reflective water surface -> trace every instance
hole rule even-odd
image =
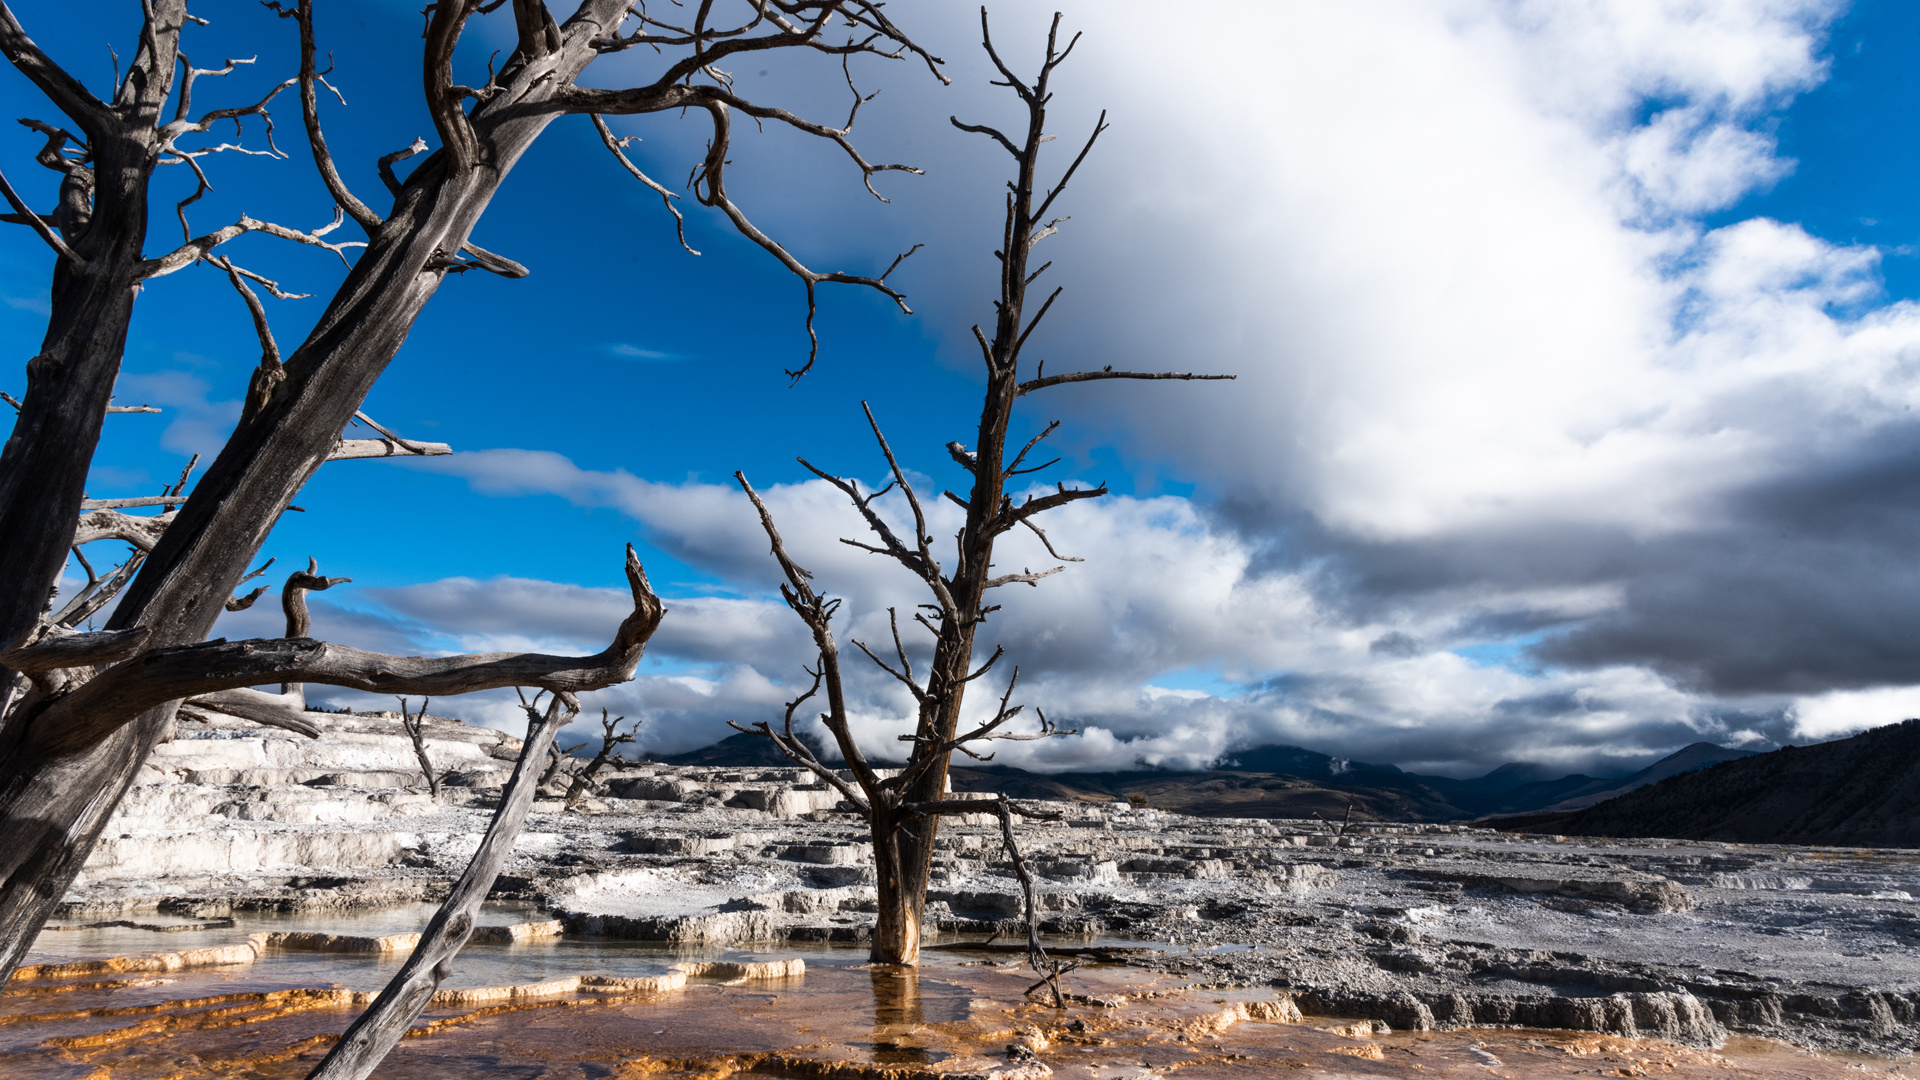
[[[765,951],[675,946],[586,938],[562,938],[517,945],[470,945],[462,954],[449,988],[524,985],[571,975],[653,975],[690,960],[805,959],[805,975],[764,981],[695,976],[681,989],[657,993],[565,993],[486,1006],[430,1010],[375,1076],[390,1080],[490,1076],[565,1080],[608,1077],[878,1077],[895,1080],[961,1076],[1131,1078],[1177,1073],[1183,1080],[1299,1076],[1489,1077],[1504,1076],[1833,1077],[1912,1072],[1899,1061],[1825,1058],[1759,1040],[1738,1041],[1717,1052],[1579,1033],[1489,1029],[1377,1035],[1350,1019],[1313,1018],[1294,1024],[1248,1022],[1234,1003],[1274,998],[1274,990],[1188,990],[1182,980],[1116,964],[1082,968],[1067,979],[1078,1001],[1058,1011],[1024,996],[1033,978],[1013,954],[935,948],[918,970],[865,965],[864,947],[783,946]],[[251,964],[16,981],[0,993],[0,1077],[93,1080],[228,1077],[293,1080],[306,1074],[358,1011],[339,991],[378,990],[406,955],[269,950]],[[294,930],[372,936],[420,929],[433,910],[426,905],[347,915],[235,917],[234,924],[174,930],[113,926],[43,933],[30,963],[64,962],[234,944],[253,932]],[[489,908],[482,926],[532,921],[538,912],[503,905]],[[156,928],[197,922],[140,916],[127,920]]]

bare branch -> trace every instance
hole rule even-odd
[[[82,512],[103,509],[121,509],[163,505],[178,505],[186,500],[177,494],[162,494],[164,495],[84,500],[81,505]]]
[[[34,676],[53,670],[116,663],[137,654],[151,634],[149,628],[137,627],[131,629],[78,634],[61,634],[44,636],[32,643],[12,647],[0,653],[0,662],[15,670]]]
[[[1025,569],[1021,573],[1004,575],[992,578],[984,583],[983,590],[997,588],[1009,584],[1024,583],[1036,587],[1039,580],[1065,570],[1065,566],[1058,566],[1040,573]]]
[[[87,91],[83,85],[52,60],[30,39],[6,3],[0,3],[0,51],[91,138],[96,137],[114,122],[115,117],[106,104]]]
[[[150,552],[173,519],[171,512],[149,517],[133,516],[109,509],[84,511],[78,520],[73,545],[80,545],[110,539],[126,542],[145,552]],[[161,502],[171,505],[184,501],[179,498],[154,497],[143,501],[140,505],[154,505]],[[127,502],[133,500],[101,500],[105,502]]]
[[[467,97],[481,94],[453,82],[453,64],[456,47],[468,17],[475,12],[470,0],[437,0],[427,10],[428,20],[424,37],[426,42],[423,69],[427,106],[452,169],[463,172],[479,160],[479,140],[461,103]]]
[[[871,792],[879,790],[880,782],[853,738],[848,725],[837,650],[831,627],[831,620],[838,601],[830,601],[816,593],[810,585],[812,574],[797,563],[786,550],[770,511],[741,471],[733,474],[756,510],[771,546],[771,552],[782,569],[786,582],[781,589],[783,599],[810,630],[820,657],[816,682],[825,686],[828,698],[828,710],[821,718],[835,738],[848,765],[862,789]],[[789,731],[792,712],[798,701],[789,705]],[[812,691],[798,700],[812,696]]]
[[[42,217],[31,210],[20,197],[2,172],[0,172],[0,193],[21,217],[22,223],[27,224],[51,247],[56,254],[73,262],[77,268],[84,268],[88,263],[69,247]],[[0,15],[6,15],[4,5],[0,5]],[[4,23],[6,19],[0,19],[0,24]]]
[[[1013,460],[1003,471],[1003,475],[1010,477],[1025,472],[1037,471],[1048,466],[1038,466],[1033,469],[1022,470],[1021,466],[1028,454],[1036,446],[1060,426],[1058,421],[1052,421],[1043,430],[1028,441],[1016,455]]]
[[[698,256],[700,252],[690,247],[685,236],[683,216],[673,203],[678,196],[648,176],[633,163],[624,152],[624,148],[638,137],[616,138],[602,116],[597,113],[589,113],[590,118],[603,143],[624,168],[637,179],[662,198],[663,205],[675,219],[677,239],[683,248],[690,254]]]
[[[342,439],[328,455],[327,461],[355,460],[373,458],[422,456],[444,456],[452,453],[451,445],[439,443],[416,443],[409,447],[402,447],[387,439]]]
[[[98,586],[99,577],[90,563],[86,558],[81,547],[76,545],[70,549],[75,558],[79,561],[88,576],[88,587]]]
[[[753,223],[727,193],[724,176],[731,135],[731,111],[736,109],[758,119],[771,120],[837,143],[859,167],[871,190],[870,178],[875,173],[889,171],[921,172],[912,166],[869,163],[852,144],[846,129],[831,128],[806,120],[786,110],[756,105],[721,87],[700,85],[665,85],[659,81],[646,87],[618,92],[571,86],[557,97],[571,111],[597,115],[646,113],[697,107],[709,113],[713,132],[704,158],[691,179],[698,202],[721,210],[739,232],[778,260],[805,285],[807,301],[806,327],[810,343],[807,363],[786,373],[796,380],[809,371],[818,354],[818,338],[814,326],[817,285],[824,283],[853,284],[873,289],[890,298],[903,313],[913,313],[903,294],[887,283],[892,272],[923,245],[917,245],[898,256],[880,276],[813,271]]]
[[[608,648],[593,656],[573,657],[531,653],[503,653],[433,657],[404,657],[379,654],[304,638],[257,639],[235,642],[220,640],[149,651],[109,669],[72,692],[46,702],[28,738],[49,749],[92,745],[145,709],[172,700],[272,682],[323,684],[391,694],[443,695],[517,686],[537,686],[560,693],[596,689],[629,679],[665,609],[649,587],[637,557],[629,545],[627,573],[636,608],[622,624]]]
[[[1109,492],[1103,483],[1093,488],[1067,489],[1061,484],[1056,484],[1056,493],[1035,498],[1030,497],[1018,507],[1004,506],[993,522],[996,531],[1003,532],[1028,519],[1047,510],[1075,501],[1103,496]]]
[[[1105,123],[1106,111],[1102,110],[1091,135],[1062,177],[1045,197],[1039,207],[1033,211],[1031,217],[1035,220],[1044,218],[1055,200],[1062,193],[1098,138],[1109,126]],[[1049,223],[1038,234],[1027,237],[1028,248],[1054,231],[1054,223]]]
[[[243,215],[238,222],[192,240],[164,256],[145,260],[135,265],[133,275],[136,280],[144,280],[169,274],[205,257],[217,246],[246,233],[259,232],[332,251],[347,265],[345,249],[355,247],[366,247],[364,242],[331,243],[321,238],[330,226],[308,232],[302,232],[275,224],[256,220]],[[340,220],[336,209],[335,225]]]
[[[1021,157],[1021,152],[1006,135],[996,129],[986,125],[974,125],[961,122],[956,117],[950,116],[950,123],[956,128],[964,132],[986,134],[992,138],[1017,159]]]
[[[236,688],[196,697],[185,702],[185,706],[221,713],[265,725],[292,731],[317,740],[321,734],[320,728],[305,718],[305,696],[296,692],[277,695],[247,688]]]
[[[1065,562],[1080,562],[1085,561],[1083,557],[1064,556],[1055,550],[1045,532],[1035,525],[1030,518],[1021,518],[1020,523],[1030,530],[1038,537],[1050,556]]]
[[[380,157],[377,162],[379,173],[385,185],[396,199],[403,193],[404,186],[393,171],[392,166],[397,162],[427,151],[429,148],[423,138],[417,137],[413,143],[406,147]]]
[[[260,597],[270,590],[270,586],[262,585],[243,596],[230,596],[224,603],[224,610],[231,612],[236,612],[249,609]]]
[[[463,241],[460,250],[472,261],[461,263],[450,263],[440,268],[455,272],[476,268],[504,277],[515,279],[527,277],[531,272],[526,266],[506,257],[482,248],[470,241]]]
[[[195,69],[189,63],[183,79],[174,121],[160,130],[162,151],[178,155],[184,159],[206,153],[234,150],[274,157],[285,157],[272,143],[273,126],[266,106],[282,91],[298,82],[297,78],[290,78],[274,86],[258,101],[252,105],[212,110],[195,121],[184,119],[190,105],[192,84],[198,77],[208,75],[221,76],[231,73],[237,64],[252,64],[253,60],[228,60],[223,69]],[[175,141],[182,136],[193,133],[204,133],[220,120],[233,120],[238,130],[242,116],[260,115],[266,126],[269,151],[247,151],[237,145],[227,144],[205,150],[183,151],[175,147]]]
[[[782,732],[774,732],[766,722],[757,722],[749,729],[729,720],[728,725],[744,733],[758,733],[770,739],[785,756],[808,769],[837,791],[863,814],[871,815],[871,805],[863,793],[818,760],[812,749],[793,729],[794,718],[800,706],[815,696],[823,684],[823,673],[828,670],[824,662],[819,668],[806,670],[813,680],[808,689],[786,704]]]
[[[1057,288],[1047,297],[1039,311],[1028,323],[1026,327],[1017,338],[1011,350],[1011,355],[1015,357],[1020,355],[1028,338],[1040,323],[1062,292],[1063,288]]]
[[[1020,396],[1056,385],[1110,379],[1203,381],[1229,381],[1237,379],[1236,375],[1199,375],[1191,373],[1170,373],[1115,372],[1110,368],[1095,372],[1085,371],[1039,377],[1019,384],[1015,393]]]
[[[609,718],[609,710],[603,707],[602,712],[603,741],[601,747],[587,767],[576,775],[565,796],[565,807],[572,808],[582,799],[591,788],[596,775],[612,760],[618,746],[635,742],[639,721],[635,725],[635,729],[622,733],[618,731],[619,724],[626,720],[624,716]]]
[[[959,610],[940,572],[940,565],[933,555],[931,545],[933,540],[926,527],[925,516],[916,494],[905,478],[904,473],[879,426],[868,402],[862,401],[862,408],[874,436],[888,464],[895,483],[899,486],[907,500],[914,518],[916,543],[923,578],[939,600],[943,610],[952,618]],[[871,524],[878,521],[878,515],[863,504],[862,511]]]
[[[501,794],[499,804],[469,865],[452,886],[446,900],[424,930],[419,943],[381,994],[344,1032],[311,1076],[317,1080],[364,1080],[423,1011],[471,935],[481,906],[509,855],[539,789],[531,773],[552,743],[555,733],[578,713],[578,701],[569,693],[556,693],[545,715],[531,717],[519,761]]]
[[[90,618],[122,591],[146,558],[146,550],[136,548],[115,572],[103,581],[91,584],[72,599],[69,604],[48,621],[51,625],[72,628]]]
[[[291,12],[275,3],[268,3],[282,18],[293,17],[298,25],[300,40],[300,71],[298,77],[303,121],[314,160],[323,182],[336,205],[355,221],[370,237],[382,223],[382,217],[352,194],[341,177],[324,136],[318,115],[316,83],[324,83],[324,79],[315,69],[316,47],[313,26],[312,0],[299,0]]]
[[[263,305],[259,298],[247,284],[240,271],[231,260],[223,256],[209,256],[207,262],[226,271],[230,282],[247,307],[262,349],[261,367],[277,367],[281,364],[281,354],[273,334]]]
[[[387,438],[386,439],[413,453],[420,454],[426,454],[430,452],[427,448],[428,444],[415,443],[405,439],[375,421],[363,411],[356,410],[353,417]]]
[[[225,611],[234,612],[248,609],[265,593],[271,588],[267,585],[261,585],[245,596],[229,596],[224,605]],[[247,581],[263,576],[276,559],[270,557],[266,562],[241,578],[235,585],[243,584]]]

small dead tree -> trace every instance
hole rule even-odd
[[[1007,85],[1024,105],[1026,130],[1012,137],[990,126],[951,121],[960,130],[984,134],[1015,159],[998,257],[1001,269],[993,336],[973,327],[987,372],[975,447],[949,442],[948,452],[973,478],[970,494],[942,493],[966,512],[949,571],[939,560],[920,498],[867,407],[866,419],[890,473],[890,483],[876,492],[801,460],[801,465],[845,494],[871,530],[869,539],[842,542],[891,560],[921,582],[932,600],[912,617],[933,638],[931,664],[917,673],[891,608],[891,659],[855,640],[854,647],[909,691],[917,705],[907,762],[899,774],[883,778],[871,765],[850,731],[838,642],[831,624],[841,602],[815,591],[812,574],[789,556],[771,513],[742,473],[734,476],[754,506],[784,577],[780,594],[810,630],[818,653],[810,687],[787,705],[780,729],[765,722],[752,725],[792,759],[812,770],[862,813],[870,824],[878,889],[878,911],[870,957],[877,963],[916,964],[939,816],[993,810],[982,802],[944,799],[950,757],[956,751],[984,760],[972,747],[995,740],[1029,740],[1064,734],[1036,710],[1037,730],[1021,732],[1008,727],[1025,709],[1010,702],[1019,676],[1015,668],[992,716],[967,730],[960,727],[966,686],[984,677],[1004,654],[999,646],[979,668],[972,665],[977,631],[998,605],[986,601],[992,590],[1014,584],[1032,585],[1065,567],[994,574],[994,543],[1009,531],[1025,528],[1061,563],[1080,560],[1059,554],[1033,519],[1048,509],[1106,494],[1106,487],[1066,488],[1016,499],[1007,483],[1055,463],[1028,464],[1028,457],[1059,424],[1050,423],[1008,459],[1006,443],[1016,401],[1030,394],[1072,383],[1119,379],[1180,380],[1233,377],[1103,370],[1045,374],[1042,365],[1023,378],[1020,352],[1061,291],[1056,288],[1030,319],[1026,315],[1027,287],[1048,268],[1029,269],[1032,249],[1065,219],[1047,216],[1106,125],[1104,112],[1091,135],[1051,190],[1035,191],[1052,76],[1079,38],[1058,47],[1059,14],[1053,19],[1040,72],[1030,84],[1014,75],[993,47],[984,8],[981,17],[983,46]],[[826,703],[820,717],[847,763],[850,781],[822,764],[792,727],[797,710],[824,690]],[[881,496],[897,488],[912,518],[903,530],[885,519],[876,505]],[[1021,812],[1003,800],[997,813]]]
[[[618,731],[618,726],[626,720],[624,716],[608,719],[609,710],[603,707],[602,713],[603,741],[600,749],[585,768],[576,775],[565,797],[567,807],[572,808],[589,792],[598,773],[613,760],[618,747],[636,742],[639,720],[633,729],[623,733]]]
[[[573,747],[560,748],[556,741],[549,741],[546,747],[544,769],[536,784],[536,789],[543,792],[559,777],[572,754],[583,747],[586,743],[576,743]],[[537,701],[529,699],[520,691],[522,706],[531,715]],[[572,715],[577,715],[577,708]],[[572,718],[570,714],[569,724]]]
[[[407,697],[399,697],[402,727],[408,735],[417,759],[427,782],[431,797],[438,802],[442,794],[442,778],[431,763],[425,744],[424,722],[430,698],[424,698],[418,714],[410,715]]]

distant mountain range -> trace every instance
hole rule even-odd
[[[1263,746],[1233,753],[1215,769],[1200,771],[1149,769],[1114,772],[1038,774],[1007,766],[953,766],[952,787],[962,791],[999,791],[1015,797],[1102,801],[1143,798],[1149,805],[1194,815],[1280,818],[1343,817],[1351,804],[1354,820],[1453,822],[1504,814],[1572,810],[1591,805],[1681,773],[1748,756],[1753,753],[1698,742],[1628,777],[1602,778],[1576,774],[1551,778],[1550,768],[1526,763],[1508,763],[1481,777],[1464,780],[1405,772],[1394,766],[1350,761],[1291,746]],[[711,746],[657,760],[670,764],[742,767],[784,766],[792,764],[761,735],[737,734]]]
[[[663,764],[722,767],[793,767],[795,763],[781,752],[770,739],[757,734],[737,733],[711,745],[680,754],[649,759]]]
[[[1920,720],[1909,720],[1844,739],[1750,756],[1668,778],[1597,805],[1514,817],[1499,822],[1500,827],[1517,831],[1771,843],[1920,848]]]

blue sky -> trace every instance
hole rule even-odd
[[[1088,561],[1012,600],[1001,630],[1037,702],[1087,734],[1019,748],[1035,768],[1195,764],[1264,741],[1464,775],[1515,759],[1625,769],[1700,738],[1759,747],[1844,733],[1920,712],[1920,666],[1909,657],[1913,523],[1899,512],[1920,438],[1907,415],[1920,393],[1920,218],[1912,191],[1920,13],[1897,3],[1379,3],[1241,5],[1244,35],[1159,24],[1142,5],[1065,4],[1067,25],[1088,35],[1061,78],[1054,128],[1072,144],[1107,107],[1114,123],[1067,200],[1073,219],[1048,253],[1067,292],[1036,350],[1055,369],[1077,364],[1235,371],[1239,383],[1056,390],[1021,422],[1061,419],[1059,480],[1107,481],[1116,495],[1054,527]],[[724,720],[772,716],[805,655],[797,624],[770,600],[771,567],[727,476],[742,468],[764,489],[861,634],[910,589],[832,542],[856,529],[792,460],[877,478],[857,403],[869,400],[903,456],[933,490],[959,481],[941,446],[969,436],[977,383],[967,325],[987,319],[1001,162],[945,120],[1012,117],[987,80],[968,11],[937,9],[896,16],[950,63],[950,89],[905,64],[865,63],[858,142],[871,157],[925,166],[927,176],[882,175],[878,204],[835,150],[790,133],[740,134],[731,182],[745,209],[814,266],[874,271],[914,242],[928,245],[896,274],[918,315],[850,288],[822,291],[820,363],[795,386],[781,372],[805,358],[801,286],[713,214],[688,207],[688,256],[655,197],[621,173],[583,120],[557,123],[516,169],[475,238],[533,268],[521,282],[474,274],[445,284],[364,408],[383,424],[461,452],[435,463],[341,462],[322,469],[264,551],[355,578],[316,606],[323,636],[398,652],[529,646],[595,650],[617,618],[620,545],[634,540],[673,609],[639,681],[605,700],[648,721],[643,743],[670,752],[726,735]],[[225,281],[202,266],[151,283],[138,304],[119,400],[167,412],[111,418],[89,494],[147,494],[224,435],[259,349]],[[355,190],[378,205],[373,159],[432,131],[418,99],[418,15],[402,4],[326,3],[317,21],[347,103],[323,103],[329,136]],[[197,230],[246,214],[310,228],[329,216],[288,95],[276,109],[279,158],[209,157],[215,192],[190,208]],[[217,2],[185,42],[195,60],[258,55],[205,101],[249,100],[294,69],[292,28],[252,4]],[[268,301],[283,348],[296,344],[343,272],[330,255],[249,236],[232,253],[312,300]],[[137,25],[135,5],[75,28],[48,2],[15,8],[34,37],[98,91]],[[0,336],[30,356],[44,325],[47,253],[17,228],[0,248]],[[746,93],[837,122],[847,106],[837,67],[784,57],[733,72]],[[704,139],[697,121],[615,121],[651,173],[676,189]],[[0,131],[0,167],[36,201],[52,191],[25,129]],[[1001,41],[1030,67],[1049,7],[995,8]],[[860,684],[861,730],[882,745],[905,711],[883,682]],[[172,241],[183,176],[166,175],[149,247]],[[478,20],[462,62],[478,70],[509,24]],[[10,69],[0,83],[16,114],[52,117]],[[435,709],[509,723],[505,701],[483,698]],[[249,612],[220,633],[274,633],[272,612]]]

